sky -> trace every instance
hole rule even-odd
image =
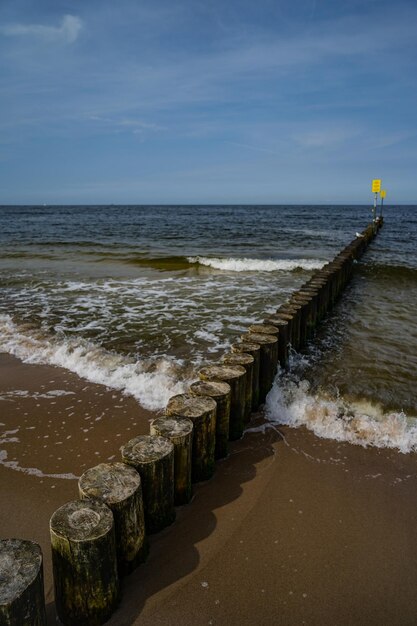
[[[0,204],[201,204],[372,203],[371,180],[378,177],[387,191],[386,204],[417,204],[417,2],[397,0],[116,0],[0,0]]]

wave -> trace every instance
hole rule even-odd
[[[171,256],[150,258],[146,258],[136,255],[120,255],[119,258],[114,257],[111,259],[125,264],[156,269],[162,271],[172,271],[189,269],[189,262],[186,257],[176,256]],[[106,261],[108,257],[102,257],[100,261]]]
[[[193,264],[203,265],[214,269],[227,271],[240,272],[256,271],[269,272],[279,271],[312,270],[321,269],[325,263],[325,261],[313,259],[288,259],[270,260],[243,258],[212,258],[198,256],[194,257],[188,257],[188,261]]]
[[[61,339],[44,336],[31,329],[15,324],[9,315],[0,315],[0,352],[6,352],[15,356],[25,363],[34,364],[46,364],[62,367],[93,383],[101,384],[133,396],[144,408],[156,411],[164,408],[171,396],[185,391],[188,381],[177,380],[184,373],[182,362],[164,357],[144,360],[134,360],[122,355],[106,350],[90,341],[77,338]]]
[[[409,265],[390,264],[374,263],[370,263],[368,266],[364,264],[361,269],[363,273],[370,275],[374,278],[391,279],[399,280],[399,279],[415,281],[417,280],[417,268]]]
[[[283,376],[278,376],[266,400],[266,417],[270,422],[295,427],[304,426],[315,433],[318,437],[357,444],[366,447],[395,448],[404,453],[417,451],[417,418],[408,417],[402,412],[385,413],[381,407],[366,400],[353,402],[342,398],[329,398],[321,393],[310,393],[310,383],[306,380],[292,380]]]

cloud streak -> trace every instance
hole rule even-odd
[[[0,27],[0,33],[5,36],[12,37],[33,37],[41,40],[45,42],[57,42],[72,43],[76,41],[82,29],[83,25],[82,21],[79,17],[71,15],[64,15],[59,26],[50,26],[39,24],[11,24]]]

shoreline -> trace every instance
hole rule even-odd
[[[231,456],[217,464],[214,479],[196,486],[192,504],[177,509],[177,518],[172,526],[150,538],[151,548],[148,560],[123,581],[123,598],[120,606],[108,623],[112,626],[159,624],[288,624],[413,624],[417,608],[413,581],[417,573],[417,514],[414,504],[417,482],[414,454],[403,454],[391,449],[367,448],[321,439],[305,429],[268,428],[264,434],[253,431],[231,445]],[[44,474],[81,474],[86,468],[118,456],[118,448],[134,435],[148,433],[150,413],[142,409],[133,398],[80,379],[75,375],[55,367],[24,364],[9,355],[0,354],[0,392],[1,430],[4,434],[0,448],[8,453],[6,462],[17,460],[20,466],[41,469]],[[78,497],[76,480],[27,474],[4,465],[4,458],[0,470],[1,536],[26,538],[40,543],[43,552],[48,623],[55,624],[49,538],[49,517],[64,502]],[[263,425],[263,416],[258,413],[249,428]],[[27,390],[27,396],[13,392]]]

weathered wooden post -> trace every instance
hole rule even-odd
[[[246,370],[241,366],[214,365],[203,368],[199,373],[200,379],[206,381],[216,381],[228,383],[231,389],[231,404],[229,426],[229,440],[235,440],[240,438],[243,433],[245,421],[245,414],[246,398],[245,394],[246,386]]]
[[[43,575],[43,564],[42,553],[39,545],[30,541],[18,539],[1,539],[0,544],[0,624],[6,626],[46,626]]]
[[[259,333],[248,333],[241,336],[242,341],[254,342],[260,345],[260,380],[259,384],[260,390],[259,399],[261,403],[265,402],[266,397],[271,388],[277,371],[278,357],[278,339],[277,335],[271,335]]]
[[[222,362],[226,365],[234,366],[239,365],[244,367],[246,371],[246,386],[245,395],[246,399],[245,412],[245,419],[246,423],[249,421],[252,409],[252,398],[253,380],[254,358],[252,355],[245,353],[230,353],[222,356]]]
[[[174,447],[170,440],[163,437],[147,435],[143,435],[131,439],[128,443],[121,447],[121,453],[123,462],[134,467],[139,473],[141,478],[143,494],[145,525],[146,530],[149,534],[158,532],[173,522],[175,518],[174,497]]]
[[[183,417],[161,417],[153,420],[150,426],[150,434],[164,437],[170,440],[174,446],[174,505],[182,505],[187,503],[191,500],[192,492],[191,472],[192,468],[192,450],[193,424],[190,419]]]
[[[288,319],[284,319],[277,314],[271,314],[264,319],[264,325],[271,325],[279,329],[278,338],[278,359],[281,367],[286,368],[288,364],[288,355],[289,333],[289,325],[290,323]]]
[[[194,428],[193,432],[192,453],[192,482],[197,482],[207,480],[213,476],[215,468],[216,413],[217,407],[215,400],[209,397],[198,397],[191,394],[180,394],[170,398],[166,408],[166,415],[171,416],[187,417],[192,421]]]
[[[50,527],[56,606],[58,617],[65,626],[92,626],[101,625],[109,619],[119,602],[119,583],[117,569],[115,538],[113,514],[107,506],[97,500],[79,500],[65,503],[51,516]]]
[[[301,287],[298,291],[294,298],[294,302],[303,303],[304,301],[307,305],[308,312],[307,317],[307,339],[309,339],[313,336],[314,332],[317,322],[317,314],[318,292],[311,287]]]
[[[114,517],[117,561],[120,575],[128,574],[134,570],[137,565],[145,560],[148,553],[148,545],[145,530],[142,489],[140,476],[135,469],[123,463],[117,462],[115,463],[102,463],[85,471],[78,482],[79,493],[81,499],[96,499],[107,505],[111,510]]]
[[[300,347],[300,332],[301,314],[300,312],[301,308],[299,305],[286,303],[282,305],[277,309],[276,314],[281,316],[284,314],[291,316],[291,345],[294,350],[298,350]]]
[[[307,343],[310,320],[311,312],[311,301],[309,297],[305,297],[301,296],[297,291],[291,297],[289,301],[289,305],[299,307],[300,319],[300,347],[304,347]]]
[[[317,302],[317,323],[326,315],[328,303],[328,298],[327,294],[328,286],[326,279],[318,277],[314,277],[306,284],[309,289],[316,289],[318,293]]]
[[[231,386],[224,382],[211,382],[199,380],[191,384],[189,390],[192,395],[197,396],[205,396],[214,399],[216,403],[216,430],[215,453],[215,458],[219,459],[227,457],[229,450],[229,427],[231,404]]]
[[[260,360],[260,345],[255,343],[242,342],[231,345],[231,350],[233,353],[240,354],[240,353],[249,354],[254,358],[252,382],[252,410],[256,411],[259,406],[259,382]]]
[[[282,311],[280,307],[274,314],[272,314],[273,318],[279,319],[287,323],[287,343],[288,359],[289,357],[289,353],[290,347],[294,349],[293,342],[293,329],[295,322],[295,312],[288,312]]]

